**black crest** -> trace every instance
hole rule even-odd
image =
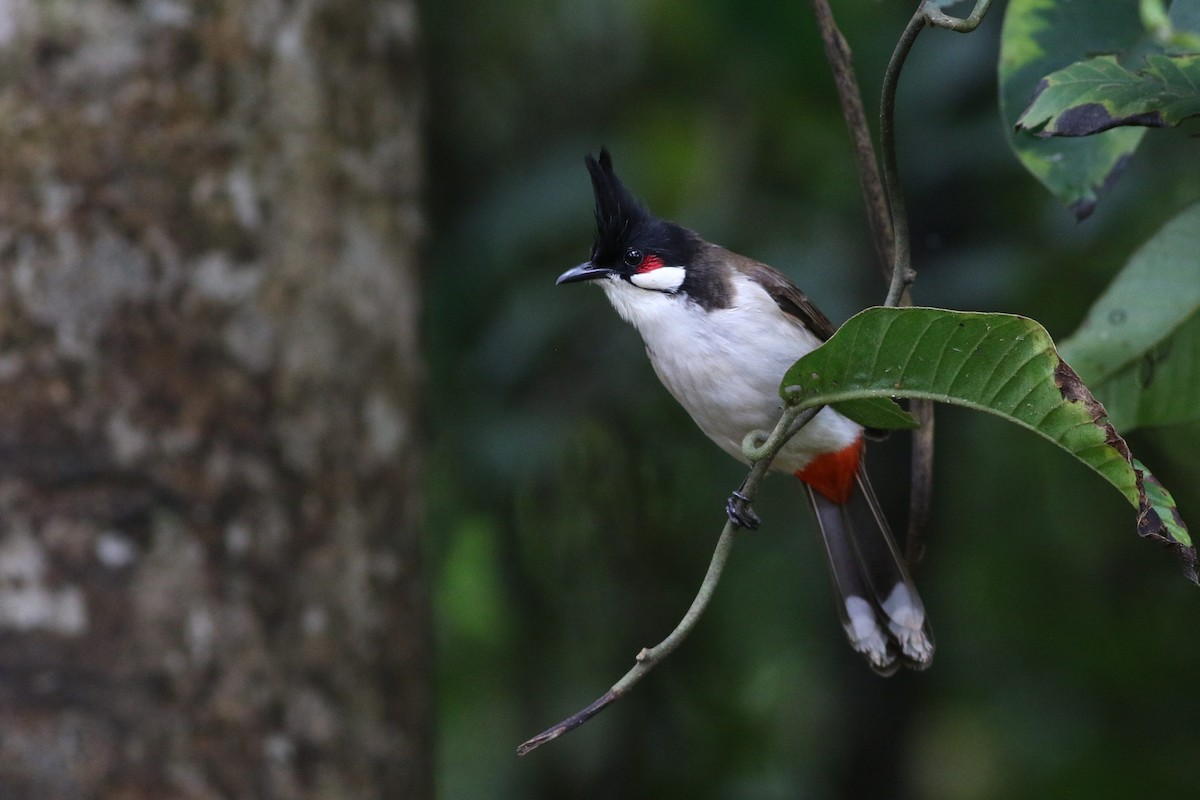
[[[682,265],[689,263],[699,241],[695,234],[679,226],[654,216],[637,197],[630,192],[615,174],[608,150],[602,147],[598,159],[588,154],[586,161],[593,187],[595,199],[596,234],[590,260],[597,265],[619,263],[626,249],[632,247],[659,254],[673,263]]]
[[[654,218],[642,203],[629,191],[615,174],[611,157],[607,149],[602,148],[598,159],[589,154],[585,159],[591,178],[595,200],[596,235],[592,253],[592,262],[603,263],[617,259],[629,244],[635,232],[643,228]]]

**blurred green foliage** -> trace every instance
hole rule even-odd
[[[624,178],[658,213],[788,272],[837,322],[883,297],[837,101],[807,5],[747,0],[438,0],[426,4],[432,240],[426,282],[431,448],[428,469],[428,547],[438,615],[439,789],[444,798],[1131,797],[1193,793],[1200,600],[1169,554],[1136,540],[1123,498],[1052,445],[983,415],[939,409],[935,515],[927,559],[917,576],[938,637],[939,652],[929,672],[880,680],[845,645],[807,512],[791,481],[774,477],[757,505],[765,525],[739,542],[711,608],[688,643],[625,699],[571,735],[518,760],[516,744],[592,701],[674,626],[697,588],[723,520],[723,501],[745,472],[704,438],[658,384],[635,336],[594,290],[553,287],[555,275],[588,257],[592,200],[581,157],[605,143]],[[1200,194],[1188,132],[1147,136],[1134,162],[1088,220],[1079,224],[1016,163],[997,110],[996,73],[1001,6],[970,37],[930,30],[919,39],[899,89],[900,162],[911,212],[919,304],[1026,314],[1064,337],[1140,242]],[[872,109],[884,64],[915,2],[834,3]],[[1200,520],[1196,459],[1200,427],[1138,432],[1130,445],[1174,493],[1186,519]],[[871,451],[872,474],[897,528],[902,528],[907,443],[899,434]]]
[[[1059,344],[1059,351],[1087,382],[1119,430],[1128,431],[1136,427],[1169,425],[1196,420],[1200,415],[1196,386],[1200,383],[1200,256],[1200,204],[1191,205],[1166,223],[1163,228],[1140,247],[1092,306],[1079,329]]]

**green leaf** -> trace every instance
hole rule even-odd
[[[878,397],[929,399],[992,413],[1028,429],[1054,442],[1105,478],[1138,509],[1138,535],[1167,544],[1179,555],[1188,578],[1196,583],[1196,551],[1169,494],[1139,465],[1135,465],[1127,446],[1105,417],[1104,410],[1070,367],[1059,356],[1047,332],[1033,320],[1013,315],[959,312],[927,308],[871,308],[851,318],[827,342],[798,361],[784,376],[780,392],[788,403],[803,408]]]
[[[1100,192],[1115,179],[1120,168],[1135,151],[1145,131],[1140,128],[1118,128],[1086,139],[1040,138],[1014,127],[1020,113],[1030,104],[1041,81],[1048,74],[1100,52],[1120,52],[1128,50],[1146,35],[1139,17],[1138,4],[1124,0],[1089,0],[1080,3],[1061,0],[1011,0],[1006,11],[1001,36],[999,75],[1001,110],[1009,143],[1024,166],[1081,220],[1093,211]]]
[[[1088,383],[1116,426],[1125,432],[1139,426],[1175,424],[1200,418],[1200,216],[1200,203],[1181,212],[1143,245],[1094,304],[1077,331],[1060,345],[1060,352]]]
[[[1047,76],[1035,100],[1017,121],[1016,128],[1034,132],[1040,136],[1088,136],[1123,125],[1154,127],[1174,126],[1189,116],[1200,115],[1200,55],[1179,56],[1149,55],[1144,62],[1144,69],[1132,71],[1120,64],[1115,56],[1102,56],[1078,62]]]
[[[915,429],[921,426],[914,417],[889,398],[865,398],[867,399],[845,401],[834,404],[834,408],[840,413],[866,427],[880,429]]]

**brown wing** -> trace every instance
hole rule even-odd
[[[822,341],[828,340],[836,330],[833,324],[784,274],[769,266],[748,258],[732,254],[735,268],[760,284],[784,312],[794,317],[802,323]],[[887,438],[889,431],[866,427],[865,432],[868,439],[879,440]]]
[[[786,275],[771,267],[751,259],[734,255],[733,260],[735,268],[761,285],[783,311],[799,320],[822,341],[828,340],[835,330],[834,325]]]

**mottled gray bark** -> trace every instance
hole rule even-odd
[[[0,2],[0,798],[419,798],[431,796],[428,620],[418,544],[420,451],[418,390],[419,86],[415,0],[247,0],[115,2]]]

